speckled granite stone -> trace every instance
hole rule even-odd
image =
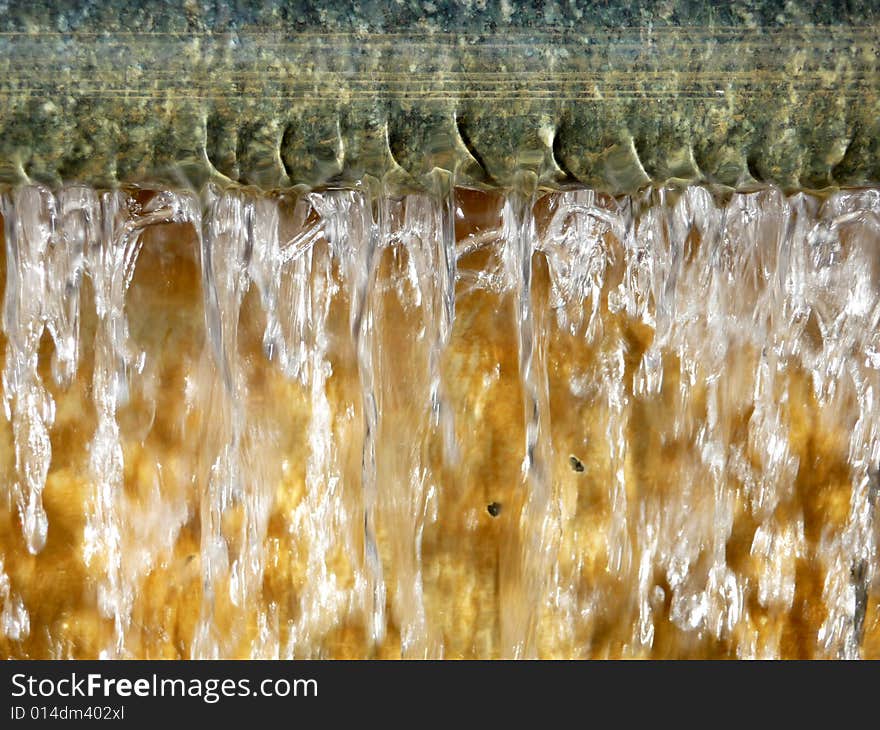
[[[617,194],[665,180],[712,183],[744,190],[768,182],[792,189],[880,183],[880,73],[878,69],[879,3],[734,2],[727,4],[682,1],[617,3],[540,0],[440,0],[384,2],[240,2],[199,1],[0,2],[0,182],[80,180],[91,184],[202,184],[209,179],[268,187],[351,184],[368,177],[400,190],[434,186],[442,169],[460,185],[475,187],[555,187],[578,182]]]

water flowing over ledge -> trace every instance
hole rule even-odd
[[[277,195],[207,185],[200,193],[25,185],[2,193],[5,253],[3,400],[7,420],[0,443],[6,497],[0,513],[0,653],[9,656],[353,656],[879,656],[875,512],[880,464],[880,190],[787,195],[774,188],[720,197],[704,187],[658,188],[617,199],[586,188],[538,195],[450,189],[398,198],[364,188]]]
[[[100,187],[131,185],[164,187],[242,184],[263,188],[351,186],[373,177],[394,192],[431,192],[434,172],[441,169],[463,186],[497,190],[512,187],[524,170],[546,188],[587,187],[618,195],[677,180],[747,191],[767,183],[789,191],[880,185],[880,7],[872,0],[823,3],[805,0],[729,0],[723,3],[664,0],[597,1],[455,0],[380,2],[373,0],[242,0],[231,6],[211,0],[66,0],[32,0],[3,7],[0,30],[0,184],[78,182]]]

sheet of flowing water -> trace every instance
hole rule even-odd
[[[360,627],[362,654],[432,657],[466,654],[532,656],[648,655],[671,642],[682,655],[710,641],[742,657],[779,655],[792,612],[819,612],[814,632],[797,640],[817,656],[860,656],[876,566],[876,504],[880,463],[880,266],[880,192],[844,191],[822,198],[766,190],[720,198],[704,188],[660,189],[617,200],[582,189],[532,198],[511,191],[482,226],[467,226],[456,192],[439,182],[435,194],[392,198],[369,188],[292,196],[207,188],[201,193],[134,193],[26,186],[2,195],[6,251],[3,400],[13,448],[5,496],[22,534],[22,554],[40,555],[53,528],[42,500],[51,466],[56,402],[79,378],[81,309],[95,313],[90,400],[96,418],[88,450],[83,529],[76,548],[90,580],[83,590],[112,628],[100,652],[107,656],[133,656],[145,629],[132,623],[150,574],[167,567],[189,529],[197,530],[198,613],[180,646],[193,657],[331,655],[345,626]],[[156,366],[131,337],[126,300],[147,229],[167,224],[191,225],[201,274],[204,349],[184,391],[171,396],[145,384]],[[119,418],[135,389],[159,408],[170,397],[195,419],[178,449],[193,455],[190,487],[175,492],[162,485],[163,467],[146,497],[127,488],[129,437]],[[823,514],[807,492],[822,458],[804,463],[806,432],[843,434],[846,506]],[[443,539],[460,504],[503,484],[484,484],[486,454],[497,447],[519,454],[510,500],[454,518],[484,543]],[[35,629],[11,564],[20,558],[9,538],[0,557],[0,628],[9,642],[21,642]],[[497,588],[475,588],[454,551],[478,544],[497,551]],[[501,448],[474,428],[507,407],[494,396],[512,376],[518,405]],[[517,363],[509,376],[503,348],[473,340],[486,301]],[[488,636],[461,649],[456,610],[493,617]],[[292,388],[289,402],[261,402],[267,368]],[[251,317],[262,330],[262,363],[255,363],[242,339]],[[820,575],[819,602],[802,595],[805,570]],[[293,433],[274,416],[286,410],[305,414]],[[279,444],[299,442],[300,463],[292,463]],[[53,342],[49,371],[42,362],[44,332]],[[491,595],[493,607],[475,606],[477,595]]]

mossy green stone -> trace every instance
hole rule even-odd
[[[211,181],[275,188],[352,184],[368,176],[395,190],[430,188],[436,169],[446,170],[460,186],[509,188],[526,179],[548,189],[578,183],[617,194],[669,180],[748,188],[765,182],[793,190],[880,183],[880,74],[878,70],[878,3],[735,2],[718,7],[708,2],[667,1],[626,3],[492,0],[434,0],[430,2],[259,2],[227,4],[194,0],[162,3],[81,1],[12,3],[0,18],[0,180],[13,183],[29,179],[47,183],[198,185]]]

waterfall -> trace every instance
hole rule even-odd
[[[6,469],[0,545],[0,650],[11,656],[384,657],[808,656],[853,658],[876,654],[877,499],[880,475],[880,192],[871,189],[788,195],[775,188],[729,194],[698,186],[658,187],[616,198],[590,189],[493,193],[462,190],[437,174],[433,191],[393,196],[379,184],[341,190],[262,192],[208,185],[200,193],[23,185],[0,196],[5,246],[2,468]],[[38,572],[63,563],[69,581],[53,593]],[[42,626],[53,600],[62,619]]]

